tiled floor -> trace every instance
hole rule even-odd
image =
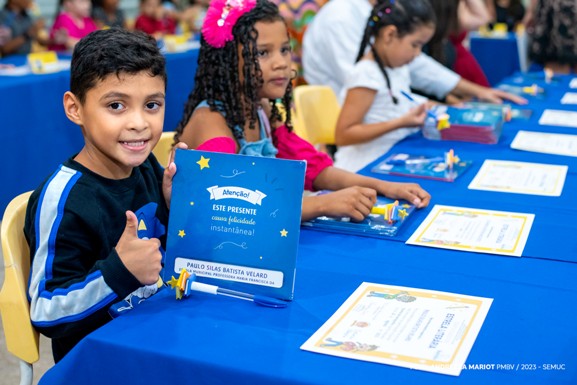
[[[20,380],[18,361],[7,351],[6,345],[6,341],[3,329],[0,333],[0,385],[11,385],[18,384]],[[34,384],[37,384],[40,378],[53,364],[52,354],[50,344],[50,340],[43,337],[41,337],[40,348],[40,360],[34,364]],[[4,264],[2,255],[0,249],[0,288],[4,280]]]

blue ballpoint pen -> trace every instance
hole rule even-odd
[[[445,159],[441,157],[434,157],[432,158],[420,158],[398,159],[393,159],[387,160],[386,164],[397,165],[418,165],[444,161]]]
[[[215,295],[222,295],[254,302],[254,303],[262,306],[278,308],[286,307],[289,302],[266,296],[256,295],[223,288],[213,285],[197,282],[195,273],[190,275],[189,282],[189,286],[191,290],[203,292]]]
[[[409,94],[406,92],[402,90],[401,89],[401,94],[416,105],[418,105],[417,101]],[[428,116],[432,118],[436,121],[437,120],[437,116],[427,109],[426,111],[427,115]]]

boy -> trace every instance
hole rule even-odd
[[[163,7],[161,0],[140,0],[140,13],[136,19],[134,29],[147,33],[158,39],[162,38],[165,34],[175,34],[177,25],[176,13],[169,11]]]
[[[156,292],[161,264],[172,182],[177,167],[171,162],[164,172],[151,152],[162,134],[165,105],[166,74],[164,57],[160,53],[154,39],[142,33],[134,33],[119,29],[99,30],[82,39],[76,46],[72,57],[70,90],[64,94],[63,104],[67,117],[81,128],[86,143],[79,153],[66,161],[31,196],[26,213],[25,232],[31,250],[32,260],[29,288],[31,321],[39,331],[52,339],[53,354],[56,363],[86,335],[109,321],[121,311],[129,309]]]
[[[30,9],[33,4],[33,0],[7,0],[4,8],[0,10],[0,57],[15,54],[27,54],[31,52],[33,47],[33,42],[43,45],[48,45],[48,36],[44,28],[44,21],[40,18],[35,19],[32,15]]]

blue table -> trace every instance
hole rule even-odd
[[[497,84],[507,77],[520,70],[520,59],[518,42],[515,33],[509,33],[502,37],[488,37],[482,36],[477,33],[470,33],[470,50],[474,57],[476,58],[488,79],[489,83],[493,86]]]
[[[3,212],[6,206],[12,198],[21,193],[35,188],[67,158],[80,151],[84,143],[80,128],[69,121],[64,114],[62,103],[63,94],[69,89],[69,70],[50,74],[17,76],[0,76],[0,115],[2,119],[0,126],[0,144],[3,148],[0,152],[1,175],[4,182],[0,194],[0,212]],[[166,54],[168,79],[164,130],[169,131],[174,130],[182,115],[183,107],[193,87],[198,55],[198,49],[182,53]],[[24,64],[25,57],[8,57],[0,62],[20,65]]]
[[[518,130],[564,132],[564,128],[536,126],[543,108],[556,108],[569,80],[564,77],[558,84],[549,85],[546,99],[533,101],[534,114],[528,122],[507,122],[500,142],[495,145],[454,142],[428,141],[420,135],[413,136],[395,146],[391,152],[417,148],[442,151],[452,147],[462,158],[474,160],[473,167],[453,183],[428,180],[417,180],[434,195],[431,203],[535,213],[535,221],[522,257],[518,258],[405,245],[406,241],[433,206],[417,211],[394,238],[378,239],[301,230],[294,301],[285,309],[262,308],[249,302],[197,293],[185,300],[177,301],[172,291],[164,290],[137,308],[89,335],[41,380],[42,385],[69,383],[74,377],[88,384],[119,383],[125,384],[163,383],[218,384],[464,384],[468,385],[505,384],[541,385],[545,384],[568,385],[577,383],[577,336],[575,299],[577,295],[577,241],[574,224],[577,208],[574,198],[577,187],[577,158],[540,154],[511,150],[509,145]],[[363,281],[495,298],[459,378],[302,351],[300,347],[338,308]],[[563,194],[557,198],[468,190],[467,186],[485,158],[519,160],[570,165]],[[512,370],[496,369],[496,364],[512,364]],[[401,177],[386,177],[398,181],[416,181]],[[371,173],[369,165],[362,173],[382,177]],[[478,369],[493,364],[493,369]],[[523,81],[536,82],[527,76]]]

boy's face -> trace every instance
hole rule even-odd
[[[158,10],[162,3],[158,0],[144,0],[141,4],[141,13],[147,16],[152,17],[156,16]]]
[[[11,3],[13,6],[20,10],[25,10],[29,9],[32,4],[32,0],[13,0]]]
[[[130,176],[133,168],[142,164],[147,158],[162,134],[165,109],[165,81],[159,76],[151,77],[146,71],[135,74],[121,73],[119,77],[114,74],[109,75],[86,93],[85,101],[82,105],[72,93],[67,92],[64,97],[64,106],[68,117],[82,128],[85,139],[85,146],[75,159],[89,169],[102,176],[112,179],[121,179]]]
[[[103,3],[103,8],[110,9],[117,9],[119,4],[119,0],[104,0]]]
[[[273,22],[259,22],[255,23],[255,29],[258,31],[257,46],[259,66],[262,72],[263,82],[259,97],[263,98],[275,99],[283,97],[285,93],[291,77],[291,50],[289,38],[285,24],[281,21],[275,21]]]
[[[89,17],[91,12],[92,4],[90,0],[71,0],[65,3],[65,7],[68,11],[74,15],[84,17]]]

